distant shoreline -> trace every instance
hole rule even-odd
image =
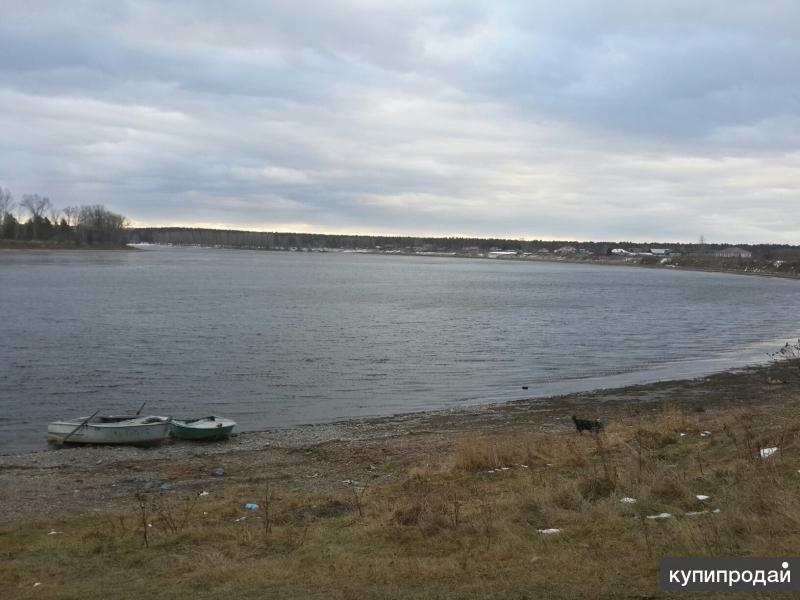
[[[295,253],[309,253],[360,254],[382,256],[395,256],[429,258],[453,258],[501,261],[505,263],[518,263],[569,264],[594,266],[633,267],[667,271],[671,270],[753,276],[796,280],[800,280],[800,272],[784,272],[764,266],[744,265],[745,267],[699,266],[676,263],[662,264],[648,264],[622,257],[592,257],[581,259],[561,256],[555,257],[533,255],[521,257],[491,257],[480,255],[460,253],[430,252],[377,251],[372,249],[358,250],[317,250],[305,252],[299,250],[273,249],[248,247],[181,244],[159,244],[155,243],[114,245],[76,245],[69,243],[0,240],[0,251],[129,251],[134,252],[142,250],[137,246],[152,246],[162,248],[200,248],[216,250],[226,250]]]
[[[726,268],[721,265],[717,267],[699,266],[672,263],[668,264],[645,264],[623,257],[602,257],[594,256],[583,259],[579,259],[561,256],[555,257],[533,255],[521,257],[491,257],[466,253],[383,251],[369,249],[359,250],[348,250],[332,249],[307,251],[297,250],[275,249],[219,245],[166,244],[149,243],[129,245],[135,250],[139,246],[152,246],[162,248],[196,248],[245,251],[293,253],[349,254],[430,258],[451,258],[502,261],[508,263],[536,263],[557,264],[561,263],[594,266],[635,267],[659,270],[674,270],[768,277],[795,280],[800,280],[800,273],[782,272],[776,269],[769,269],[763,265],[744,265],[744,268]]]
[[[629,263],[623,260],[603,259],[587,260],[561,259],[551,260],[553,259],[535,258],[531,262],[566,262],[572,264],[600,265],[619,267],[634,267],[658,270],[673,270],[729,274],[779,278],[796,280],[800,279],[800,274],[790,273],[784,273],[769,271],[765,272],[744,270],[740,269],[710,268],[680,265],[668,265]],[[514,260],[512,259],[499,259],[502,260]]]
[[[492,257],[479,254],[468,254],[460,252],[415,252],[395,251],[387,252],[373,249],[355,250],[327,249],[308,251],[307,253],[336,254],[367,254],[377,256],[408,256],[424,258],[463,258],[522,263],[565,264],[619,267],[636,267],[661,270],[694,271],[700,273],[720,273],[800,280],[800,271],[783,271],[773,265],[784,261],[758,261],[741,262],[727,266],[723,264],[698,265],[682,263],[681,258],[665,264],[643,262],[642,257],[628,257],[590,256],[583,258],[564,256],[557,257],[534,255],[524,256]],[[301,250],[294,250],[220,245],[168,244],[147,243],[143,244],[108,244],[76,245],[72,242],[64,243],[49,241],[24,241],[0,240],[0,250],[41,251],[118,251],[135,252],[140,250],[139,246],[154,246],[160,248],[202,248],[214,250],[240,250],[262,252],[275,252],[306,253]]]
[[[86,245],[80,244],[76,245],[74,242],[62,243],[50,241],[35,241],[31,240],[27,241],[0,240],[0,251],[8,250],[31,251],[67,251],[71,250],[78,251],[137,251],[138,249],[126,244],[110,244]]]

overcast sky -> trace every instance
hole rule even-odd
[[[49,196],[56,206],[102,203],[140,225],[189,225],[289,231],[570,239],[707,241],[800,243],[800,3],[796,0],[618,0],[492,2],[266,0],[82,1],[0,0],[0,185],[19,195],[34,192]]]

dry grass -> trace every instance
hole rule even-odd
[[[0,598],[170,598],[185,594],[198,598],[302,597],[307,598],[658,598],[659,557],[670,555],[796,555],[800,521],[800,418],[765,409],[688,412],[666,405],[660,415],[610,424],[602,437],[564,433],[463,438],[438,464],[411,467],[401,483],[369,487],[356,483],[328,493],[309,494],[282,488],[230,484],[222,493],[196,498],[171,492],[144,498],[144,512],[88,518],[0,530]],[[760,447],[780,447],[779,452],[766,460],[759,456]],[[263,510],[246,512],[242,507],[245,501],[259,502]],[[663,511],[674,516],[663,520],[646,519]],[[539,529],[560,528],[559,534],[542,535]],[[624,495],[638,499],[634,505],[619,502]],[[710,495],[709,501],[697,500],[696,494]],[[47,536],[51,528],[64,533]]]

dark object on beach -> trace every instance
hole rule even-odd
[[[598,434],[602,431],[604,427],[602,423],[598,420],[593,420],[579,419],[574,415],[572,415],[572,419],[578,432],[578,433],[582,435],[583,431],[588,431],[592,433]]]

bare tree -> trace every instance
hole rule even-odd
[[[13,213],[17,203],[13,200],[13,196],[10,190],[6,188],[0,187],[0,238],[8,238],[15,237],[16,231],[16,220]]]
[[[59,218],[63,211],[57,208],[51,204],[47,211],[47,215],[53,225],[57,225]]]
[[[13,196],[10,190],[6,188],[0,187],[0,220],[4,219],[5,215],[12,213],[16,204],[13,199]]]
[[[78,223],[78,219],[80,212],[80,208],[73,206],[68,206],[61,210],[67,223],[71,227],[76,227]]]
[[[33,239],[38,239],[38,231],[39,225],[43,218],[43,215],[50,209],[51,205],[49,198],[40,196],[37,194],[27,194],[23,196],[20,206],[25,209],[30,213],[30,220],[32,224],[33,234]]]
[[[124,236],[124,230],[127,224],[127,219],[123,216],[109,211],[102,205],[80,207],[78,215],[78,231],[82,243],[95,244],[117,244],[121,242]]]

